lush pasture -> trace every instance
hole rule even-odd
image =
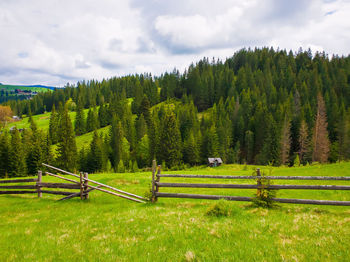
[[[350,207],[336,207],[282,204],[277,208],[267,210],[253,207],[249,203],[239,202],[229,202],[230,215],[226,217],[213,217],[205,215],[209,207],[217,201],[172,199],[160,198],[157,204],[138,204],[100,192],[91,192],[89,201],[82,201],[78,199],[56,202],[57,196],[49,196],[44,194],[41,200],[32,195],[12,196],[0,195],[0,261],[167,261],[348,261],[350,256]],[[131,174],[94,174],[89,177],[133,193],[142,195],[148,190],[151,179],[150,171]],[[350,163],[294,168],[273,168],[261,167],[264,172],[279,175],[350,176]],[[322,191],[291,190],[278,192],[278,197],[350,200],[350,194],[343,191]],[[204,168],[195,168],[183,171],[165,173],[236,175],[250,175],[256,167],[249,166],[227,165],[216,169]],[[180,192],[186,192],[252,196],[255,191],[247,190],[214,189],[206,190],[176,189]],[[235,181],[162,178],[162,181],[182,181],[221,183],[248,183],[248,181]],[[44,176],[43,181],[60,181],[55,178]],[[305,185],[309,181],[294,182]],[[281,184],[285,181],[276,181],[275,184]],[[172,191],[164,188],[161,192]]]

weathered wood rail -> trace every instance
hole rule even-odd
[[[88,179],[87,173],[86,172],[84,176],[80,172],[80,176],[53,166],[46,164],[42,164],[47,167],[65,174],[67,174],[80,179],[80,181],[79,182],[74,180],[68,179],[61,176],[46,172],[46,174],[54,176],[68,181],[78,183],[81,192],[87,191],[87,188],[90,188],[90,190],[96,190],[129,200],[136,202],[143,203],[145,203],[146,199],[142,197],[135,194],[130,193],[116,188],[99,182],[91,179]],[[90,182],[97,185],[98,186],[93,186],[88,184],[88,182]],[[104,187],[109,189],[110,190],[103,189],[100,187]],[[83,193],[79,194],[82,198]],[[114,192],[119,192],[117,193]]]
[[[88,198],[88,193],[92,190],[86,190],[84,187],[84,190],[77,193],[76,192],[45,190],[48,189],[81,189],[81,185],[76,181],[69,181],[75,184],[67,183],[54,183],[42,182],[42,171],[38,171],[38,177],[33,179],[21,179],[1,180],[0,184],[7,184],[5,185],[0,185],[0,194],[37,194],[41,198],[43,193],[47,194],[60,195],[66,196],[62,200],[80,196],[84,198]],[[8,185],[11,184],[15,184],[17,183],[35,183],[28,185]],[[24,189],[22,190],[10,190],[12,189]],[[58,178],[60,176],[54,175]],[[3,190],[5,189],[11,189],[9,190]],[[28,190],[33,189],[35,190]]]
[[[253,201],[253,197],[234,196],[214,195],[191,194],[185,193],[175,193],[159,192],[159,188],[207,188],[230,189],[257,189],[257,191],[264,189],[282,190],[350,190],[350,186],[342,185],[268,185],[263,186],[261,182],[262,179],[271,180],[300,180],[335,181],[350,181],[350,177],[343,176],[341,177],[319,176],[261,176],[260,169],[256,169],[257,176],[221,176],[207,175],[161,174],[161,166],[157,167],[155,159],[152,166],[152,201],[156,202],[159,197],[170,198],[210,199],[215,200],[224,199],[234,201]],[[219,184],[197,183],[161,183],[159,179],[163,177],[172,178],[196,178],[203,179],[207,178],[214,179],[229,179],[233,180],[237,179],[246,180],[256,180],[256,184]],[[272,198],[275,202],[284,203],[304,204],[327,205],[350,206],[350,201],[319,200],[311,199],[294,199]]]

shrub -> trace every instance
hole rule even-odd
[[[228,216],[229,214],[229,206],[227,202],[227,200],[221,199],[220,200],[216,202],[216,203],[209,207],[206,213],[206,215],[211,216],[221,217],[222,216]]]
[[[267,208],[271,208],[277,206],[276,202],[272,200],[275,198],[277,194],[277,190],[267,188],[271,185],[271,181],[268,179],[264,178],[264,174],[263,173],[260,179],[261,185],[261,189],[257,190],[256,197],[252,200],[254,205],[260,207]]]

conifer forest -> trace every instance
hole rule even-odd
[[[20,117],[29,116],[30,127],[20,131],[3,127],[0,136],[0,177],[16,177],[36,174],[42,163],[54,164],[64,169],[91,172],[114,171],[118,172],[133,171],[151,166],[152,158],[168,169],[179,169],[189,166],[206,164],[207,157],[220,157],[226,163],[236,163],[281,166],[306,165],[315,162],[324,163],[350,159],[350,57],[330,56],[324,53],[311,54],[310,50],[296,52],[263,48],[259,49],[242,49],[224,61],[206,58],[190,66],[182,73],[175,69],[158,76],[146,74],[115,77],[101,81],[82,81],[51,92],[41,92],[27,100],[9,100],[1,106],[9,106],[14,114]],[[51,111],[49,127],[45,130],[38,127],[32,116]],[[81,149],[77,149],[76,138],[88,132],[93,132],[93,138]],[[102,133],[96,131],[107,126],[108,132]],[[69,115],[70,111],[76,111],[75,117],[71,119]]]

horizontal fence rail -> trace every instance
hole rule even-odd
[[[262,185],[262,180],[290,180],[341,181],[350,181],[350,176],[335,177],[329,176],[261,176],[260,169],[257,169],[256,176],[233,176],[211,175],[165,174],[161,174],[161,166],[157,166],[154,159],[152,167],[152,201],[156,202],[159,197],[174,198],[206,199],[215,200],[224,199],[234,201],[253,201],[254,197],[233,196],[215,195],[192,194],[184,193],[179,193],[159,192],[159,188],[205,188],[228,189],[257,189],[257,196],[264,189],[279,190],[283,189],[292,190],[350,190],[350,186],[344,185],[270,185],[272,184]],[[256,184],[222,184],[200,183],[168,183],[160,182],[160,178],[196,178],[203,179],[208,178],[212,179],[251,180],[256,180]],[[281,203],[307,204],[324,205],[350,206],[350,201],[317,200],[311,199],[295,199],[273,198],[271,200]]]
[[[245,189],[258,189],[262,187],[258,185],[252,185],[230,184],[215,184],[193,183],[162,183],[156,182],[157,187],[169,187],[192,188],[212,188]],[[350,190],[350,186],[346,186],[326,185],[270,185],[263,188],[270,189],[309,189],[313,190],[317,189],[322,190]]]
[[[320,176],[263,176],[264,179],[277,180],[335,180],[346,181],[350,181],[350,177],[340,177]],[[231,176],[209,175],[188,175],[178,174],[180,175],[174,174],[161,174],[157,176],[159,177],[163,177],[182,178],[201,178],[232,179],[257,179],[260,177],[256,176]]]

